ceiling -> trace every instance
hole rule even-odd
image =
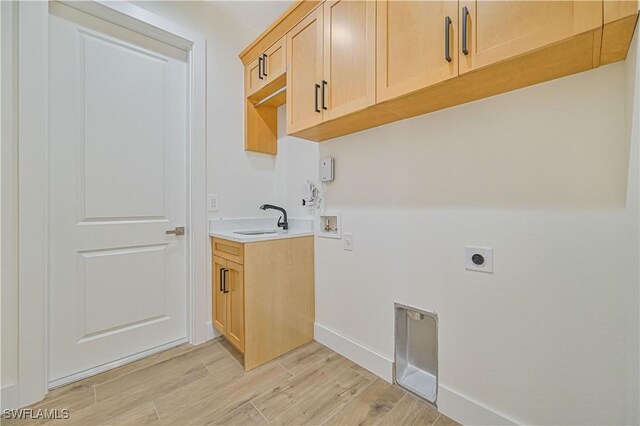
[[[231,0],[224,1],[210,0],[213,5],[225,11],[254,29],[259,33],[263,32],[267,28],[287,9],[295,2],[292,0]]]

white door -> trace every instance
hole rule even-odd
[[[186,237],[165,234],[167,230],[186,225],[187,57],[185,52],[58,3],[51,3],[50,28],[50,230],[50,289],[49,380],[57,384],[89,374],[91,370],[139,353],[182,340],[187,336]]]

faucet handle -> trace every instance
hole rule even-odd
[[[278,220],[277,225],[278,227],[282,227],[284,231],[285,230],[288,230],[288,223],[283,221],[283,216],[280,216]]]

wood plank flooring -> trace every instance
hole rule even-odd
[[[2,419],[2,425],[58,424],[63,425],[319,425],[419,425],[456,426],[456,422],[439,413],[433,407],[398,387],[384,381],[345,358],[316,342],[312,342],[249,372],[245,372],[240,362],[241,356],[222,339],[198,346],[184,345],[61,388],[51,391],[44,400],[27,408],[69,410],[69,418],[57,420],[33,419]]]

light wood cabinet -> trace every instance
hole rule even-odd
[[[288,67],[287,78],[287,133],[292,134],[330,120],[346,115],[375,104],[375,1],[328,0],[291,30],[287,36]]]
[[[458,1],[409,1],[377,0],[377,101],[380,102],[394,98],[458,76]]]
[[[323,75],[321,92],[323,121],[334,119],[368,107],[375,103],[376,78],[375,58],[376,54],[376,1],[328,0],[323,5],[324,22],[323,65]]]
[[[277,107],[287,102],[287,134],[315,141],[323,141],[411,117],[446,108],[592,69],[625,58],[637,23],[638,0],[406,0],[327,0],[323,2],[304,0],[298,2],[240,55],[247,70],[247,92],[245,123],[245,149],[274,154],[277,149]],[[270,45],[286,39],[286,67],[284,75],[256,90],[256,54],[267,54],[263,46]]]
[[[314,309],[314,246],[313,237],[298,237],[278,240],[242,243],[216,238],[211,239],[213,255],[212,274],[212,315],[214,327],[237,349],[244,355],[244,368],[249,370],[265,363],[313,339]]]
[[[286,108],[287,112],[287,133],[293,133],[302,129],[314,126],[322,121],[321,99],[323,63],[323,7],[318,7],[293,28],[287,35],[287,59],[288,63]]]
[[[604,23],[602,37],[602,44],[600,60],[601,65],[603,65],[623,60],[626,58],[630,43],[636,26],[638,15],[638,0],[628,1],[612,1],[604,0],[603,15]]]
[[[247,96],[251,96],[259,90],[264,86],[264,78],[262,75],[262,63],[263,59],[261,55],[261,57],[257,58],[245,67],[245,92]]]
[[[227,305],[227,323],[225,335],[230,342],[241,352],[244,353],[244,315],[244,269],[242,265],[227,260],[224,274]]]
[[[262,66],[263,68],[264,84],[266,85],[271,83],[286,72],[286,38],[283,37],[263,53],[263,62]]]
[[[212,271],[213,277],[212,300],[212,321],[213,325],[218,331],[224,335],[227,330],[227,301],[224,286],[225,279],[224,274],[226,267],[226,260],[214,256]]]
[[[212,315],[214,327],[227,338],[228,341],[242,353],[244,352],[244,275],[243,266],[232,261],[213,256],[213,286],[212,291],[213,297],[213,301],[212,305],[213,309]]]
[[[286,39],[283,37],[276,42],[262,53],[245,67],[245,95],[249,97],[255,94],[260,90],[280,77],[286,72]]]
[[[461,0],[459,4],[460,40],[459,47],[460,62],[459,75],[534,51],[577,35],[602,28],[602,1],[586,1],[582,0],[566,1],[502,1],[480,0]]]

